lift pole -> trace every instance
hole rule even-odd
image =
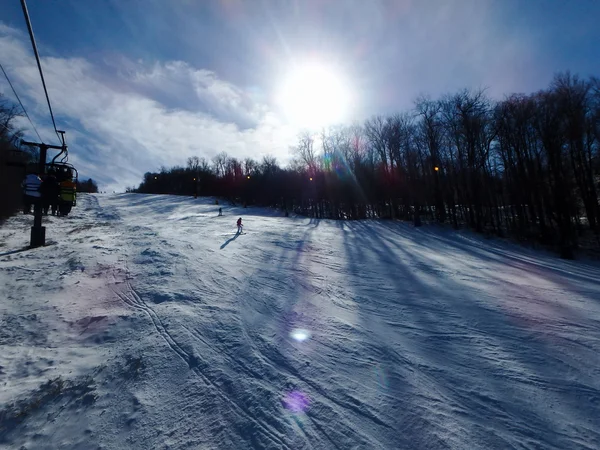
[[[45,245],[45,227],[42,226],[42,200],[40,196],[40,201],[36,202],[34,206],[34,223],[31,228],[30,243],[30,247],[33,248]],[[20,144],[34,147],[38,147],[40,151],[38,170],[39,175],[45,173],[45,168],[47,156],[47,149],[55,149],[63,151],[66,149],[66,145],[60,146],[52,145],[41,143],[36,143],[24,141]]]

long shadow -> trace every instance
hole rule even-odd
[[[280,322],[281,330],[278,348],[263,348],[263,353],[277,356],[274,361],[281,368],[288,370],[314,393],[324,398],[326,407],[343,407],[342,418],[335,414],[336,426],[340,430],[333,430],[335,440],[340,442],[341,448],[350,447],[360,441],[360,433],[355,434],[354,426],[367,420],[371,427],[377,427],[379,431],[368,435],[372,438],[380,434],[379,442],[392,447],[399,444],[398,439],[408,448],[414,443],[415,435],[399,437],[397,433],[391,431],[390,425],[380,418],[376,409],[377,399],[370,398],[364,403],[364,397],[352,387],[361,385],[361,376],[355,371],[364,369],[366,361],[376,357],[388,364],[401,364],[405,359],[383,338],[380,344],[373,344],[373,339],[358,340],[354,338],[355,333],[366,333],[365,329],[350,328],[342,321],[332,324],[336,314],[323,317],[314,315],[320,310],[312,311],[310,303],[303,300],[306,295],[317,297],[321,295],[317,290],[310,291],[322,277],[314,278],[319,272],[308,272],[315,261],[319,269],[326,269],[318,253],[313,253],[310,247],[310,230],[306,230],[295,251],[282,249],[282,258],[273,258],[281,263],[281,269],[290,270],[295,274],[292,290],[286,293],[285,307],[267,318]],[[320,356],[318,365],[314,360],[312,365],[317,371],[305,370],[299,371],[289,364],[297,362],[295,357],[298,353],[287,337],[290,327],[305,318],[312,322],[314,331],[334,330],[334,337],[324,335],[314,336],[314,349]],[[394,387],[385,394],[385,401],[390,403],[391,408],[402,406],[406,391],[406,384],[401,377],[393,374],[388,381]],[[360,283],[366,268],[359,257],[355,260],[356,264],[351,273],[337,271],[338,280],[345,279],[341,296],[347,298],[347,287]],[[328,384],[322,376],[336,373],[335,377],[347,378],[350,384],[337,387]],[[304,225],[314,228],[319,220],[311,220]],[[345,230],[342,222],[336,221],[331,226]],[[360,255],[364,250],[360,244],[353,243]],[[431,435],[418,438],[431,443]],[[323,296],[320,302],[332,302],[327,297]],[[322,415],[315,412],[314,417],[320,420]],[[324,320],[322,328],[314,326]],[[388,254],[389,262],[393,262],[393,255]],[[310,261],[303,258],[310,255]]]
[[[361,441],[361,435],[356,426],[363,419],[371,416],[353,403],[353,389],[332,386],[326,379],[334,375],[340,361],[330,353],[333,349],[340,358],[345,358],[343,349],[325,333],[331,326],[329,317],[323,317],[320,303],[329,299],[321,297],[320,285],[324,279],[318,270],[323,267],[318,263],[321,248],[315,245],[313,233],[322,221],[315,219],[298,221],[285,234],[276,236],[281,242],[268,251],[252,251],[261,267],[244,280],[243,295],[242,321],[250,348],[248,360],[255,362],[255,370],[259,372],[269,368],[275,368],[277,375],[271,379],[272,386],[278,386],[284,395],[292,384],[311,397],[314,404],[310,414],[305,416],[306,426],[310,426],[316,435],[303,439],[317,447],[322,447],[324,443],[337,447],[332,443],[339,442],[338,448],[348,448]],[[304,342],[295,342],[291,335],[294,329],[304,328],[315,335]],[[333,420],[337,426],[324,428],[319,424]],[[341,406],[348,410],[343,411],[337,410]],[[347,412],[356,413],[348,417]]]
[[[418,412],[421,408],[410,381],[414,370],[407,358],[408,349],[395,338],[391,339],[381,322],[400,323],[394,319],[401,314],[412,316],[406,322],[418,323],[417,318],[412,317],[420,310],[416,308],[407,308],[406,302],[394,301],[396,296],[400,298],[410,282],[413,293],[420,285],[419,281],[409,273],[402,273],[396,269],[398,263],[393,253],[384,247],[375,245],[368,235],[368,227],[358,222],[340,222],[335,224],[341,230],[348,274],[348,284],[352,286],[352,299],[356,304],[360,321],[359,331],[363,338],[355,340],[355,346],[361,345],[358,352],[376,359],[372,363],[380,382],[380,393],[386,400],[387,407],[382,411],[393,423],[395,429],[403,429],[405,423],[411,423],[419,432],[412,433],[410,429],[401,435],[405,442],[395,444],[401,448],[425,448],[428,441],[430,447],[440,448],[444,446],[430,441],[436,430],[432,428],[431,423]],[[399,438],[381,430],[381,444],[394,445],[394,440]]]
[[[191,353],[209,380],[213,380],[244,410],[252,411],[253,417],[281,435],[289,448],[332,448],[327,436],[343,432],[323,425],[332,417],[332,404],[320,399],[323,394],[336,400],[337,394],[329,392],[327,380],[322,380],[315,350],[314,358],[308,358],[309,349],[322,349],[313,338],[300,345],[289,337],[292,328],[304,326],[309,329],[320,318],[314,304],[306,300],[314,294],[315,270],[310,261],[317,250],[311,235],[319,225],[320,220],[293,219],[280,229],[274,221],[260,230],[260,220],[255,227],[261,236],[257,239],[244,239],[235,245],[235,261],[225,256],[230,252],[213,253],[219,241],[201,244],[206,253],[182,251],[170,257],[168,243],[162,240],[143,256],[135,269],[144,271],[138,290],[167,321],[177,322],[181,327],[172,331],[179,344]],[[278,406],[284,396],[295,389],[301,390],[310,395],[314,406],[308,415],[297,419]],[[167,263],[170,275],[159,288],[152,282],[163,278],[155,265],[140,265],[153,260]],[[141,250],[149,246],[157,237],[145,238],[136,232],[137,247]],[[195,244],[196,235],[181,237],[181,243]],[[172,303],[159,306],[157,299],[166,295]],[[312,432],[304,434],[296,424],[296,420],[305,421],[302,425]],[[326,356],[322,371],[329,372],[332,365]],[[224,248],[240,235],[235,234],[219,247]],[[165,217],[159,202],[154,204],[159,216]],[[338,424],[359,422],[338,420]],[[240,421],[240,426],[254,426]],[[320,407],[324,402],[327,406],[323,412]],[[254,434],[260,438],[261,432],[254,430]],[[263,444],[255,448],[271,448]],[[146,272],[146,266],[156,274]],[[230,409],[225,404],[224,415]],[[304,365],[308,359],[312,365]]]
[[[27,246],[22,248],[1,253],[0,252],[0,257],[6,256],[22,252],[26,251],[31,249],[33,247]]]
[[[306,223],[299,223],[283,235],[278,234],[272,251],[265,251],[261,248],[256,248],[255,256],[256,262],[265,265],[260,271],[256,271],[248,280],[243,290],[253,291],[258,289],[262,291],[261,295],[255,298],[261,298],[261,305],[266,301],[270,304],[268,314],[261,314],[260,324],[255,322],[259,327],[268,325],[262,321],[273,321],[280,322],[285,329],[281,329],[281,336],[287,336],[289,322],[286,318],[290,316],[296,304],[302,297],[302,292],[310,287],[310,277],[306,274],[301,266],[302,257],[310,250],[310,236],[319,224],[318,220],[311,220]],[[281,273],[290,273],[291,277],[282,278]],[[285,291],[285,296],[280,295]],[[260,305],[255,305],[261,309]]]
[[[595,285],[600,278],[600,267],[591,264],[579,263],[574,263],[558,259],[542,252],[531,252],[514,244],[480,240],[478,236],[467,236],[452,230],[428,229],[411,230],[402,224],[397,225],[380,223],[380,226],[405,239],[413,240],[421,244],[430,246],[431,249],[440,248],[438,244],[441,243],[445,245],[451,254],[454,250],[474,256],[483,261],[503,264],[519,270],[528,271],[534,268],[539,268],[558,275],[558,278],[551,278],[552,282],[563,285],[568,289],[581,290],[581,283]]]
[[[292,341],[290,334],[293,328],[310,328],[310,324],[318,317],[310,303],[305,301],[312,281],[310,275],[306,273],[305,257],[310,250],[311,236],[319,221],[296,222],[283,233],[277,232],[272,236],[265,234],[261,240],[253,243],[254,247],[247,248],[248,253],[239,255],[239,267],[249,267],[249,273],[243,274],[229,290],[239,301],[234,314],[235,332],[240,334],[240,340],[233,353],[229,348],[224,352],[230,360],[228,364],[236,369],[235,385],[239,385],[250,391],[256,383],[263,385],[266,381],[274,394],[283,397],[290,392],[290,384],[294,385],[316,399],[321,388],[318,377],[310,377],[311,367],[304,365],[303,353]],[[282,433],[290,444],[296,442],[315,443],[315,437],[293,434],[293,428],[283,428],[282,424],[289,423],[289,416],[285,413],[274,415],[268,397],[253,400],[249,406],[263,422],[271,423]],[[314,430],[319,435],[316,441],[328,442],[327,432]],[[314,342],[309,340],[303,347],[305,352]],[[273,238],[277,240],[264,247],[263,242]],[[324,421],[316,411],[312,416]],[[290,445],[296,449],[304,446]]]
[[[540,250],[533,250],[520,246],[516,243],[504,242],[493,239],[485,239],[477,235],[467,232],[463,233],[433,226],[418,228],[418,235],[421,240],[432,242],[437,241],[456,248],[470,252],[477,252],[479,257],[491,259],[490,255],[498,256],[509,259],[515,262],[525,264],[529,266],[536,266],[555,271],[563,275],[580,278],[584,281],[597,280],[600,276],[600,264],[589,261],[572,262],[560,259],[554,254]],[[397,224],[381,223],[381,226],[404,237],[415,239],[417,235],[415,230],[415,234],[409,235],[407,226],[394,226]],[[568,270],[576,271],[580,273],[573,273]]]
[[[240,234],[238,231],[233,237],[229,239],[221,245],[220,250],[224,249],[228,244],[237,239],[237,238]]]
[[[559,389],[553,381],[567,379],[560,372],[569,373],[568,363],[553,361],[549,373],[540,369],[556,349],[539,341],[536,332],[514,323],[501,311],[488,306],[478,291],[438,270],[427,252],[435,252],[442,240],[424,235],[421,241],[407,228],[381,227],[378,222],[323,222],[319,232],[335,226],[341,231],[324,247],[333,248],[341,235],[347,261],[340,260],[337,276],[346,280],[341,297],[352,291],[361,326],[344,328],[342,318],[334,336],[315,336],[300,347],[289,338],[290,329],[306,322],[318,327],[323,320],[307,297],[321,295],[313,289],[326,267],[317,248],[313,247],[313,231],[321,222],[315,218],[260,238],[281,241],[265,250],[259,240],[241,256],[239,267],[250,272],[240,274],[214,267],[205,275],[228,278],[222,294],[231,313],[224,315],[214,300],[196,309],[215,323],[200,318],[190,328],[224,358],[210,370],[233,369],[227,376],[218,373],[238,403],[253,411],[262,423],[268,424],[288,441],[320,447],[336,440],[342,449],[360,445],[361,433],[347,428],[352,423],[388,448],[508,448],[512,442],[540,442],[545,448],[568,447],[569,441],[562,440],[550,415],[523,402],[528,392],[553,401],[565,413],[579,394],[584,416],[595,410],[588,404],[598,392],[576,381]],[[313,407],[303,419],[313,434],[293,435],[286,423],[285,413],[275,414],[271,403],[292,387],[313,394]],[[448,242],[444,247],[445,256],[461,256],[465,252],[480,261],[501,262],[472,245]],[[351,382],[336,383],[346,377],[357,384],[366,380],[368,370],[381,372],[381,390],[374,396],[372,391],[354,392]],[[242,394],[267,385],[269,395],[255,397]],[[368,413],[371,408],[398,431],[391,431]],[[419,253],[412,253],[404,244],[421,246]],[[456,436],[451,444],[435,436]],[[514,374],[522,366],[529,376]],[[327,420],[336,426],[319,428]],[[237,238],[237,234],[222,245],[221,249]],[[359,397],[369,401],[352,403]],[[206,306],[217,310],[214,316]],[[493,435],[509,437],[506,441]],[[572,426],[580,427],[581,419]]]
[[[395,319],[401,328],[399,339],[412,348],[405,349],[420,361],[418,368],[427,382],[433,384],[436,391],[445,394],[445,403],[451,403],[465,416],[488,416],[489,420],[499,422],[505,430],[524,439],[531,432],[526,427],[533,424],[541,435],[535,437],[545,444],[563,446],[569,441],[563,441],[543,404],[537,408],[520,400],[531,386],[539,386],[538,392],[551,388],[562,401],[566,409],[576,417],[574,397],[592,389],[578,382],[571,382],[572,393],[562,387],[552,386],[553,378],[572,369],[570,365],[556,357],[556,349],[537,339],[536,332],[515,324],[500,310],[488,306],[473,289],[436,270],[435,263],[423,259],[423,255],[412,253],[404,247],[416,245],[415,237],[400,234],[404,241],[393,243],[388,240],[388,231],[373,224],[358,223],[347,226],[354,230],[352,242],[346,244],[351,272],[365,276],[366,250],[378,256],[379,266],[388,272],[384,279],[397,290],[400,305],[389,304],[386,309],[386,320]],[[371,286],[358,284],[359,290],[364,298],[377,298]],[[589,403],[581,406],[585,413],[579,414],[578,421],[599,408]],[[378,326],[369,315],[380,309],[378,305],[373,311],[363,311],[365,323],[370,326]],[[424,252],[435,252],[437,246],[422,243]],[[493,353],[502,358],[499,362],[476,351]],[[510,373],[520,366],[527,369],[526,375]],[[391,374],[404,371],[393,365],[388,365]],[[503,365],[517,362],[515,369],[507,370]],[[508,442],[499,440],[488,444],[507,446]],[[410,407],[418,410],[418,404]]]
[[[38,248],[42,248],[51,246],[56,245],[57,242],[53,240],[47,240],[44,246],[36,247],[27,246],[17,249],[1,253],[0,252],[0,257],[7,256],[31,250],[34,250]]]
[[[335,326],[336,314],[327,313],[328,305],[332,300],[327,296],[328,280],[324,274],[329,273],[323,248],[315,246],[323,240],[313,241],[313,232],[322,223],[333,227],[332,222],[312,218],[299,226],[307,228],[301,234],[293,251],[283,250],[280,258],[282,268],[292,274],[292,296],[287,296],[283,311],[272,319],[279,322],[280,336],[278,348],[269,349],[270,357],[285,373],[289,372],[299,384],[313,398],[314,407],[306,417],[319,439],[316,444],[311,438],[307,441],[317,447],[338,448],[351,448],[361,444],[368,446],[361,432],[360,424],[367,420],[373,426],[389,431],[390,427],[373,412],[374,405],[360,402],[357,392],[361,385],[354,372],[355,364],[360,358],[361,348],[346,347],[344,337],[348,330],[343,322]],[[300,344],[289,338],[292,328],[305,328],[316,334],[308,341]],[[331,383],[331,379],[346,379],[346,384]],[[310,357],[310,367],[299,364]],[[335,423],[330,427],[321,427],[322,423]],[[377,439],[376,434],[371,431],[368,438]],[[322,231],[327,233],[328,226]]]

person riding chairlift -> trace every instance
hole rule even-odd
[[[28,215],[31,211],[31,207],[33,204],[34,208],[38,203],[41,203],[41,194],[40,190],[42,183],[41,179],[35,172],[31,171],[26,176],[21,185],[23,190],[23,213]]]

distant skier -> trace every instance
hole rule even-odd
[[[219,214],[217,215],[222,216],[222,208],[220,207],[218,211],[219,211]]]
[[[237,220],[238,234],[241,234],[243,230],[242,218],[241,217]]]

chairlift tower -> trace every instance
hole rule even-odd
[[[42,226],[42,201],[37,201],[34,207],[34,223],[31,228],[30,243],[30,247],[33,248],[45,245],[45,227]],[[45,171],[45,168],[47,156],[47,150],[52,149],[61,150],[61,153],[66,151],[67,149],[66,145],[64,145],[64,134],[63,137],[63,145],[61,146],[39,143],[28,142],[22,140],[20,145],[24,145],[39,148],[40,153],[39,158],[38,173],[42,175]]]

